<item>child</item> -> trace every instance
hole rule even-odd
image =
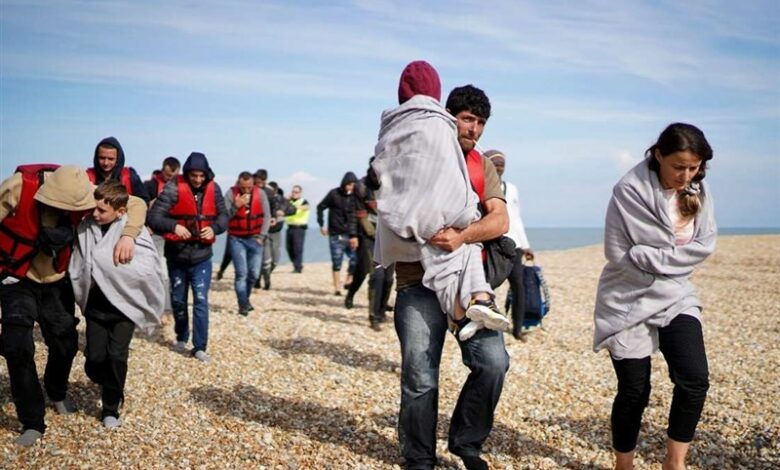
[[[409,64],[402,73],[399,86],[399,107],[383,112],[379,137],[372,166],[379,180],[380,186],[377,197],[379,220],[375,253],[378,262],[385,266],[395,262],[421,262],[424,270],[423,285],[436,292],[441,308],[453,320],[461,342],[467,340],[483,326],[495,330],[507,330],[511,323],[495,306],[493,292],[486,281],[479,244],[466,244],[451,252],[432,246],[428,241],[441,230],[450,227],[462,229],[481,218],[477,207],[479,198],[472,188],[463,153],[457,139],[455,120],[439,103],[441,89],[438,74],[428,62],[416,61]]]
[[[77,243],[70,262],[69,271],[76,301],[86,319],[85,372],[91,380],[102,387],[102,418],[104,426],[109,429],[120,427],[119,412],[123,402],[129,347],[136,326],[149,332],[159,324],[164,305],[165,293],[158,254],[149,232],[144,228],[136,240],[132,261],[123,265],[113,265],[112,251],[125,226],[128,195],[126,188],[118,180],[105,180],[94,192],[96,206],[92,213],[81,222],[77,230]]]

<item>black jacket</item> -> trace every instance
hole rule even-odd
[[[93,159],[93,166],[96,176],[96,184],[100,184],[106,179],[100,170],[98,159],[98,148],[102,145],[108,145],[117,149],[117,163],[111,175],[111,179],[121,180],[121,172],[125,165],[125,157],[123,149],[117,139],[113,137],[107,137],[99,142],[95,149]],[[128,167],[130,174],[130,179],[133,195],[142,199],[148,204],[150,201],[150,197],[144,184],[136,172],[132,167]]]
[[[354,191],[348,194],[344,189],[347,184],[358,182],[355,174],[351,172],[347,172],[342,179],[340,187],[332,189],[317,206],[317,221],[320,227],[324,227],[324,211],[328,209],[328,223],[327,227],[330,235],[348,235],[355,238],[358,234],[356,214],[356,202]]]
[[[156,233],[161,234],[174,232],[177,220],[169,215],[169,211],[178,202],[178,187],[177,180],[173,179],[166,184],[149,211],[147,217],[147,224]],[[211,258],[213,253],[211,244],[193,243],[174,243],[166,240],[164,254],[168,261],[186,265],[193,265]],[[201,209],[203,200],[203,191],[207,183],[214,179],[214,175],[205,157],[202,153],[192,152],[183,166],[183,174],[186,179],[189,170],[204,170],[207,179],[199,189],[191,188],[196,199],[197,206]],[[218,217],[211,225],[215,235],[222,233],[227,229],[229,218],[222,192],[215,182],[215,198]]]

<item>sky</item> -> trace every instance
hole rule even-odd
[[[224,191],[241,171],[265,168],[287,193],[292,184],[302,184],[306,198],[315,203],[349,171],[362,175],[375,146],[381,112],[396,105],[399,74],[408,61],[426,60],[436,67],[442,79],[443,101],[452,88],[470,83],[486,91],[494,108],[480,143],[481,149],[501,149],[507,156],[506,178],[518,187],[526,227],[601,227],[613,184],[638,161],[669,122],[689,122],[701,128],[715,151],[706,176],[714,195],[718,224],[725,227],[780,227],[780,2],[770,1],[488,1],[398,1],[364,0],[319,2],[291,1],[20,1],[0,0],[0,178],[7,178],[18,164],[44,162],[91,166],[94,146],[110,134],[121,140],[128,163],[145,179],[169,154],[183,160],[193,151],[205,152]]]

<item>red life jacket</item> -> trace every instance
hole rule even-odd
[[[130,175],[131,175],[129,167],[122,167],[120,174],[120,180],[122,184],[127,190],[129,195],[133,195],[131,179]],[[91,167],[86,170],[88,176],[90,180],[93,184],[97,184],[97,174],[95,168]]]
[[[472,186],[479,198],[481,205],[484,205],[485,175],[481,154],[475,149],[472,149],[466,156],[467,169]],[[481,253],[483,262],[487,261],[487,253],[484,247]]]
[[[176,179],[178,192],[178,199],[176,203],[169,211],[169,215],[177,220],[177,224],[185,227],[191,232],[192,238],[185,240],[180,238],[173,232],[166,233],[162,236],[168,241],[176,243],[190,243],[213,244],[216,240],[216,236],[208,240],[200,238],[200,231],[204,228],[212,225],[218,214],[216,205],[215,186],[213,180],[207,182],[203,191],[203,198],[200,210],[198,210],[197,204],[189,183],[184,175],[177,175]]]
[[[153,199],[159,196],[167,182],[164,178],[162,171],[157,170],[153,173],[152,178],[156,183],[156,195],[151,195]]]
[[[45,173],[54,171],[60,165],[52,164],[33,164],[16,167],[15,173],[22,173],[22,189],[17,207],[0,224],[0,278],[10,275],[20,278],[24,278],[30,266],[32,259],[39,253],[37,242],[41,227],[39,203],[33,197],[43,182]],[[67,269],[73,248],[69,246],[59,251],[54,260],[54,271],[61,274]],[[72,222],[77,223],[83,215],[83,212],[71,214]]]
[[[264,215],[262,207],[261,192],[259,186],[254,186],[251,195],[249,204],[239,208],[229,222],[228,229],[228,234],[239,237],[245,237],[260,234],[264,219]],[[240,193],[239,188],[235,186],[231,188],[233,199]]]

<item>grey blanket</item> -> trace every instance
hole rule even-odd
[[[91,217],[87,217],[80,224],[77,231],[77,242],[70,261],[69,272],[76,302],[84,313],[92,284],[96,283],[109,301],[140,328],[148,333],[159,325],[165,302],[166,292],[164,287],[159,255],[149,232],[144,228],[137,238],[133,258],[130,263],[115,266],[113,262],[113,250],[122,233],[126,220],[125,216],[114,222],[105,234]]]
[[[594,352],[606,347],[615,359],[646,357],[658,350],[658,328],[666,326],[677,315],[684,312],[700,312],[702,307],[689,277],[696,267],[714,252],[717,234],[712,197],[707,184],[702,180],[702,208],[695,218],[693,239],[689,243],[679,246],[675,246],[675,236],[663,189],[656,174],[649,169],[647,160],[643,160],[625,175],[614,188],[606,216],[604,244],[607,263],[600,276],[594,315]]]
[[[426,242],[444,227],[464,228],[479,219],[478,197],[471,188],[465,160],[456,137],[455,119],[434,99],[423,95],[417,95],[398,107],[385,111],[382,115],[379,137],[372,166],[382,184],[376,196],[378,219],[374,258],[385,267],[395,262],[421,262],[425,271],[423,285],[436,292],[444,312],[452,313],[455,300],[460,299],[462,305],[467,304],[471,295],[477,292],[492,292],[484,277],[479,244],[465,245],[452,252],[443,251]]]

